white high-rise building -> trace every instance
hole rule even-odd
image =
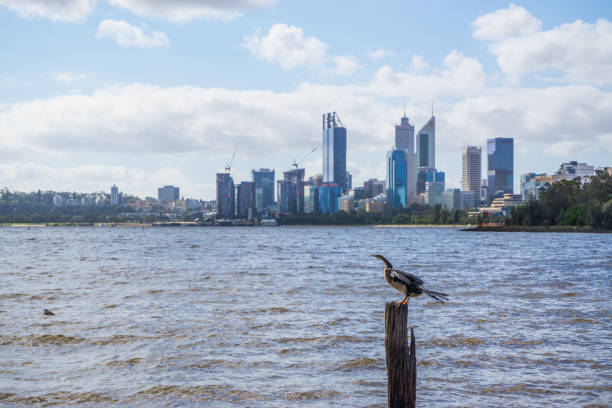
[[[432,115],[428,122],[421,128],[417,135],[417,149],[418,167],[435,168],[435,116]]]
[[[407,150],[411,152],[415,152],[414,141],[414,126],[409,123],[409,119],[404,112],[404,115],[401,119],[400,125],[395,125],[395,150]]]
[[[481,148],[478,146],[467,146],[462,148],[462,170],[461,191],[473,191],[475,197],[480,197],[482,171],[481,164]]]

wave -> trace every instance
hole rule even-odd
[[[11,403],[31,405],[34,404],[44,404],[45,406],[54,405],[79,404],[98,403],[102,404],[117,403],[118,401],[112,397],[97,393],[91,392],[78,393],[62,392],[55,392],[37,396],[22,396],[10,393],[0,393],[0,401]]]
[[[130,399],[135,400],[162,398],[172,398],[196,401],[223,401],[230,402],[253,401],[264,400],[263,395],[250,391],[232,388],[231,386],[221,385],[182,386],[177,385],[158,385],[139,392],[133,395]]]

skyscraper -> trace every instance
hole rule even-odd
[[[229,173],[216,173],[216,194],[217,214],[217,218],[221,219],[224,218],[230,218],[234,216],[235,210],[235,189],[233,180]]]
[[[254,182],[247,182],[243,181],[238,185],[237,204],[237,214],[239,217],[246,218],[250,216],[252,217],[254,212],[253,210],[255,206],[255,197]]]
[[[315,214],[320,212],[319,203],[319,192],[320,186],[304,186],[304,213],[308,214],[315,213]]]
[[[395,125],[395,148],[399,150],[406,150],[414,152],[414,126],[409,123],[409,119],[404,112],[404,115],[401,119],[400,125]]]
[[[481,164],[481,148],[478,146],[467,146],[462,148],[462,172],[461,191],[474,191],[474,197],[480,197],[481,171],[482,173]]]
[[[275,169],[262,168],[258,170],[252,169],[252,180],[255,184],[255,191],[261,188],[262,192],[262,209],[258,208],[258,212],[263,211],[266,207],[274,204],[274,193],[275,173]]]
[[[120,198],[118,188],[115,184],[111,187],[111,191],[110,204],[114,206],[121,204],[120,203]]]
[[[178,200],[180,196],[180,192],[179,187],[175,187],[171,185],[169,185],[162,187],[158,188],[158,201],[171,202]]]
[[[335,184],[324,184],[319,187],[319,206],[321,213],[326,214],[330,214],[334,213],[338,211],[338,198],[340,195],[340,187]]]
[[[488,180],[488,201],[490,202],[497,197],[501,197],[506,193],[513,193],[513,138],[489,138],[487,142],[488,170],[487,172]]]
[[[305,169],[300,169],[296,168],[283,173],[283,180],[279,180],[277,183],[277,195],[278,211],[282,214],[300,214],[304,212],[304,183]]]
[[[387,153],[387,203],[394,209],[407,207],[408,197],[416,194],[417,175],[416,154],[408,150],[392,150]]]
[[[417,145],[418,167],[422,167],[435,168],[435,116],[432,115],[429,121],[420,130],[417,135]]]
[[[335,184],[339,186],[342,192],[346,185],[346,162],[347,140],[347,132],[336,112],[323,114],[322,131],[323,129],[323,183],[328,184]]]

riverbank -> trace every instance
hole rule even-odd
[[[372,227],[379,228],[456,228],[460,228],[464,229],[468,228],[472,228],[474,226],[467,224],[378,224],[376,225],[372,225]]]
[[[463,229],[462,231],[475,232],[545,232],[568,233],[612,233],[612,230],[596,229],[586,226],[582,227],[572,226],[533,226],[502,225],[498,226],[478,226]]]

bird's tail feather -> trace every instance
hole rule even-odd
[[[445,301],[448,301],[448,295],[440,292],[430,291],[432,290],[423,289],[423,292],[429,296],[442,303],[445,303]]]

